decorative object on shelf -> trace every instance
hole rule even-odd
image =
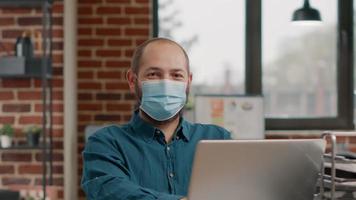
[[[10,57],[1,57],[0,60],[0,76],[14,76],[19,75],[17,76],[26,75],[35,77],[39,77],[41,76],[42,66],[42,58],[38,57],[38,58],[34,57],[32,58],[26,59],[23,57],[8,56]],[[46,69],[48,77],[52,73],[51,64],[51,60],[48,58],[46,58]]]
[[[13,127],[9,124],[4,124],[0,130],[0,143],[2,148],[7,148],[11,147],[12,143],[12,139],[14,132],[14,131]]]
[[[29,191],[24,191],[26,192],[25,194],[21,194],[22,199],[25,200],[41,200],[45,199],[43,197],[43,193],[41,191],[31,190]]]
[[[31,35],[29,31],[24,31],[26,32],[23,32],[22,36],[17,37],[17,39],[15,45],[15,55],[18,57],[24,57],[27,59],[32,58],[34,54],[33,44],[32,43],[31,39]]]
[[[35,52],[39,55],[43,55],[43,48],[42,43],[43,45],[43,39],[41,31],[36,31],[33,33],[34,37],[34,46]]]
[[[16,76],[40,77],[42,72],[42,66],[45,65],[47,74],[50,75],[51,73],[51,61],[49,57],[43,57],[43,39],[41,31],[23,31],[22,36],[17,37],[15,45],[15,55],[11,57],[8,53],[6,57],[0,57],[0,76]]]
[[[39,139],[42,132],[42,128],[37,125],[29,125],[24,128],[23,132],[26,136],[26,138],[28,146],[33,147],[35,147],[39,145]]]

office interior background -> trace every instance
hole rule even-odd
[[[42,57],[47,50],[51,56],[49,71],[50,77],[34,76],[8,76],[0,73],[0,125],[10,124],[14,129],[11,147],[0,149],[0,189],[18,188],[23,191],[30,190],[41,191],[45,180],[47,194],[55,199],[86,199],[79,186],[82,169],[81,153],[85,144],[85,131],[90,125],[121,124],[129,120],[135,104],[134,96],[130,93],[125,77],[135,47],[147,39],[156,36],[168,37],[182,44],[190,56],[193,76],[193,83],[187,110],[194,111],[194,95],[206,93],[220,95],[263,95],[265,120],[265,138],[319,138],[322,132],[328,130],[354,130],[354,75],[354,12],[356,8],[352,0],[310,0],[310,5],[319,10],[322,20],[319,24],[296,24],[291,21],[294,10],[303,6],[303,0],[218,0],[60,0],[48,1],[50,13],[48,22],[52,24],[47,36],[43,34],[45,13],[40,7],[28,7],[18,3],[15,7],[0,3],[0,58],[15,56],[15,43],[20,36],[28,35],[31,39],[35,57]],[[30,125],[44,126],[45,142],[27,149],[24,128]],[[339,141],[345,149],[356,152],[356,137],[341,137]]]

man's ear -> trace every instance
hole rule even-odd
[[[133,93],[135,93],[135,86],[137,79],[137,77],[135,73],[130,69],[129,69],[126,74],[126,79],[127,79],[130,90]]]
[[[191,86],[192,81],[193,77],[193,74],[191,73],[189,73],[188,81],[188,85]]]
[[[189,73],[187,86],[186,91],[188,94],[190,92],[192,80],[193,76],[192,73]]]

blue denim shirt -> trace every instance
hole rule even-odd
[[[136,112],[129,123],[121,126],[112,125],[101,129],[89,138],[85,146],[83,153],[84,167],[81,185],[89,200],[149,200],[153,199],[170,200],[177,200],[187,195],[195,149],[198,142],[203,139],[230,139],[230,133],[226,130],[218,126],[212,125],[193,124],[181,118],[179,126],[176,130],[174,139],[167,145],[162,131],[146,122],[141,119]]]

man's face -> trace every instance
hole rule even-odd
[[[142,86],[142,81],[156,80],[169,79],[167,80],[179,81],[187,83],[187,88],[186,92],[189,93],[189,88],[191,81],[192,77],[188,70],[187,62],[183,52],[178,46],[172,43],[166,42],[158,41],[147,45],[143,53],[140,63],[139,71],[135,78],[134,82],[130,84],[130,88],[135,92],[139,100],[141,99],[142,95],[141,84]],[[131,87],[134,86],[134,88]]]

